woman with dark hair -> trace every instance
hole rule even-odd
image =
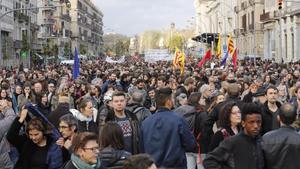
[[[48,101],[48,97],[46,92],[41,92],[40,96],[37,99],[37,108],[47,117],[49,115],[51,111],[51,107]]]
[[[100,158],[102,162],[103,167],[109,169],[122,169],[123,167],[124,160],[125,160],[132,155],[128,152],[124,150],[124,145],[123,132],[120,126],[115,122],[107,122],[104,126],[101,132],[100,139],[100,150],[101,148]]]
[[[98,137],[95,133],[85,132],[81,132],[83,133],[76,134],[73,139],[72,142],[72,151],[71,160],[65,165],[64,169],[102,169],[102,167],[99,157],[98,159],[99,151]]]
[[[12,95],[12,98],[13,108],[16,113],[19,112],[18,97],[18,96],[22,94],[22,88],[20,84],[17,84],[15,87],[14,91]]]
[[[212,102],[209,107],[207,111],[209,113],[219,104],[223,102],[225,99],[225,97],[223,93],[219,92],[215,93],[214,93],[212,97]]]
[[[94,111],[92,101],[89,99],[81,99],[77,107],[78,110],[74,109],[70,109],[70,111],[73,115],[78,121],[78,132],[92,132],[96,134],[98,134],[98,127],[96,121],[96,120],[94,117]]]
[[[0,100],[6,100],[7,101],[8,107],[12,108],[12,99],[9,95],[6,88],[1,88],[0,93]]]
[[[220,129],[216,132],[212,138],[211,142],[209,146],[209,150],[212,151],[217,147],[218,147],[221,142],[225,139],[231,136],[238,134],[238,133],[240,130],[240,125],[239,127],[241,120],[241,112],[239,108],[236,103],[237,102],[232,101],[227,103],[220,109],[222,110],[219,115],[219,123]]]
[[[26,118],[28,113],[28,109],[23,109],[20,113],[20,117],[16,118],[10,128],[7,134],[7,139],[11,145],[13,145],[18,150],[19,154],[19,158],[15,166],[15,169],[58,169],[62,168],[63,164],[63,158],[61,148],[56,144],[54,139],[51,135],[47,134],[47,128],[45,124],[41,120],[37,118],[33,118],[32,120],[27,123],[26,130],[26,134],[19,134],[22,127]]]

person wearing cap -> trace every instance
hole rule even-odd
[[[253,102],[258,104],[261,105],[262,105],[266,102],[265,91],[266,90],[264,86],[263,86],[259,88],[258,88],[255,94],[254,95]]]
[[[112,92],[106,92],[104,95],[103,100],[104,104],[99,108],[98,113],[97,119],[96,121],[98,125],[99,131],[100,134],[103,127],[105,124],[105,122],[108,112],[112,110]]]
[[[156,162],[157,166],[161,167],[177,169],[187,169],[187,161],[185,153],[193,151],[196,147],[196,141],[194,136],[190,130],[188,125],[184,118],[178,115],[170,109],[173,107],[172,94],[172,88],[161,88],[157,91],[156,98],[156,102],[158,109],[154,115],[150,116],[142,122],[140,136],[140,145],[142,152],[146,153],[152,156]]]

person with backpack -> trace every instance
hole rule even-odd
[[[201,93],[197,92],[193,92],[188,99],[188,104],[186,105],[181,106],[173,111],[177,113],[185,119],[188,124],[191,131],[194,135],[197,141],[198,146],[191,152],[186,152],[187,164],[187,168],[189,169],[193,169],[197,166],[198,169],[204,169],[200,161],[204,159],[207,152],[208,143],[205,140],[205,138],[201,138],[201,134],[204,123],[204,122],[207,118],[208,114],[207,113],[204,109],[204,106],[199,104],[200,99],[201,97]]]
[[[139,123],[141,124],[143,120],[145,120],[148,116],[152,115],[151,114],[150,110],[149,110],[143,106],[143,98],[144,94],[136,90],[131,94],[130,98],[129,103],[126,108],[131,112],[136,115],[137,118]]]
[[[238,134],[240,130],[241,114],[239,107],[235,104],[237,103],[233,101],[227,103],[223,106],[219,115],[219,122],[220,128],[213,136],[209,146],[209,151],[213,151],[216,147],[218,147],[221,142],[226,139],[234,135]]]

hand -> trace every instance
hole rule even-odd
[[[23,123],[27,116],[28,112],[28,110],[23,107],[20,113],[20,115],[19,122],[22,123]]]
[[[63,137],[60,137],[56,142],[56,144],[62,147],[64,146],[65,142]]]
[[[66,149],[70,149],[71,145],[72,145],[72,141],[68,139],[68,140],[65,141],[64,146]]]
[[[155,111],[156,109],[156,107],[152,106],[150,107],[150,111]]]
[[[7,107],[8,105],[7,100],[3,99],[4,100],[0,100],[0,107],[3,109]]]

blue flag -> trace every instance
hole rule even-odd
[[[74,64],[73,67],[73,78],[74,80],[78,78],[76,77],[78,77],[80,73],[79,70],[80,66],[78,54],[77,48],[75,48]]]
[[[224,66],[226,63],[228,56],[228,49],[227,51],[221,62],[221,66]]]

